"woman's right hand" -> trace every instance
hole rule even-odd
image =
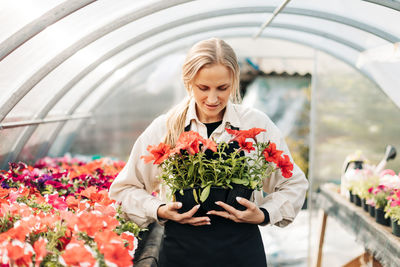
[[[182,202],[172,202],[165,205],[162,205],[158,208],[157,213],[158,217],[163,219],[172,220],[182,224],[190,224],[196,226],[206,225],[210,225],[210,218],[206,216],[202,217],[193,217],[193,216],[199,208],[200,206],[201,205],[197,205],[187,212],[181,214],[177,211],[182,207]]]

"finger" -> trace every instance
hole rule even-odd
[[[184,213],[182,213],[183,217],[185,218],[189,218],[194,217],[192,216],[196,213],[200,206],[200,204],[199,204],[195,206],[190,210]]]
[[[221,216],[219,217],[224,217],[224,218],[232,220],[236,222],[238,221],[238,217],[237,219],[233,214],[231,214],[225,211],[217,211],[214,210],[207,212],[207,214]]]
[[[240,212],[242,212],[225,203],[220,201],[218,201],[215,203],[223,208],[229,213],[233,215],[238,218],[240,217]]]
[[[236,201],[240,204],[244,206],[248,209],[252,210],[256,208],[256,207],[255,203],[252,202],[244,198],[240,197],[236,197]]]
[[[211,221],[209,217],[192,217],[183,221],[185,222],[183,223],[192,224],[206,224],[210,222]]]
[[[203,222],[201,223],[193,223],[190,225],[197,226],[211,225],[211,223],[209,222]]]
[[[180,202],[172,202],[168,204],[168,209],[171,210],[177,210],[181,208],[182,207],[182,203]]]

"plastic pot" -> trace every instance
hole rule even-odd
[[[241,211],[246,210],[246,207],[245,207],[237,202],[236,197],[241,197],[249,200],[254,190],[246,187],[242,185],[234,184],[232,189],[229,192],[227,197],[227,201],[226,203],[230,205],[236,209],[241,210]]]
[[[384,217],[385,213],[383,208],[377,208],[379,209],[375,209],[375,219],[377,223],[387,226],[390,226],[390,219]]]
[[[229,189],[227,189],[220,187],[211,187],[210,189],[210,193],[206,200],[202,203],[201,204],[202,209],[206,211],[214,210],[219,211],[224,211],[226,210],[216,204],[214,203],[217,201],[221,201],[226,203],[227,196],[228,192]]]
[[[350,192],[349,190],[350,198],[350,202],[353,203],[354,203],[354,195],[351,190]]]
[[[395,221],[392,217],[391,220],[392,233],[397,236],[400,237],[400,224],[399,226],[398,221]]]
[[[366,203],[366,199],[363,198],[361,201],[362,207],[364,210],[364,211],[368,212],[368,207]]]
[[[358,195],[354,195],[354,202],[357,206],[361,207],[361,199]]]
[[[375,217],[375,206],[368,205],[368,211],[371,217]]]
[[[195,201],[195,198],[193,194],[193,190],[195,189],[198,193],[198,188],[189,188],[183,190],[183,195],[181,195],[179,191],[175,192],[175,200],[182,203],[182,207],[178,210],[179,213],[183,213],[188,211],[192,209],[195,206],[199,204]],[[195,216],[198,215],[198,211],[195,215]]]

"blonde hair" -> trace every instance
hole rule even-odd
[[[240,90],[239,86],[240,78],[240,71],[236,55],[233,49],[223,40],[216,38],[211,38],[196,43],[191,48],[187,54],[186,58],[182,67],[182,76],[185,88],[188,94],[188,96],[170,110],[167,114],[167,133],[164,142],[174,147],[179,136],[184,130],[186,117],[192,95],[192,86],[191,84],[197,73],[201,68],[215,64],[220,64],[226,66],[230,71],[232,79],[232,89],[230,97],[232,102],[236,103],[240,103]]]

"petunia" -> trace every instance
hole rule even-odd
[[[253,148],[253,143],[251,142],[245,142],[246,138],[242,136],[243,137],[240,137],[236,140],[238,143],[241,149],[247,151],[249,153],[253,150],[255,150],[254,146]]]
[[[204,147],[214,152],[217,152],[217,145],[213,140],[209,139],[205,139],[204,141],[203,139],[203,143],[202,141]]]
[[[93,256],[89,249],[85,246],[83,241],[74,239],[66,246],[66,248],[64,252],[61,256],[65,263],[69,266],[94,266],[96,262],[96,260]]]
[[[278,163],[279,160],[283,151],[279,150],[276,149],[276,144],[271,142],[268,146],[268,147],[265,148],[263,152],[264,157],[267,162],[271,162]]]
[[[179,137],[176,143],[175,150],[175,151],[179,152],[181,150],[185,150],[191,155],[193,155],[199,152],[200,141],[201,142],[205,141],[204,140],[199,134],[199,133],[192,131],[188,131],[186,132],[182,132]]]
[[[149,145],[146,150],[150,152],[150,155],[146,156],[142,156],[139,158],[144,159],[145,163],[148,163],[154,160],[154,163],[152,164],[156,165],[160,164],[169,156],[170,152],[170,146],[166,144],[162,143],[161,143],[157,146],[153,146]]]
[[[40,266],[40,264],[43,260],[44,258],[47,254],[46,246],[47,242],[45,238],[40,237],[34,244],[33,247],[36,255],[35,260],[35,266]]]
[[[288,155],[284,155],[284,156],[279,158],[277,165],[280,169],[283,177],[288,178],[290,178],[292,175],[293,165],[290,161],[290,159]]]

